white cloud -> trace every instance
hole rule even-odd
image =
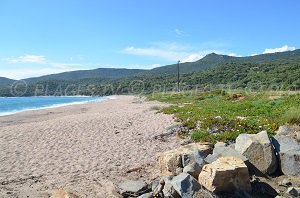
[[[217,50],[202,50],[200,51],[190,50],[184,46],[183,48],[179,45],[175,43],[168,43],[170,44],[159,45],[155,47],[145,48],[133,47],[135,46],[128,47],[122,50],[122,53],[139,56],[150,57],[158,58],[164,60],[175,62],[179,60],[181,60],[181,62],[193,62],[198,60],[202,58],[206,55],[213,52],[218,53],[222,53],[221,51]]]
[[[151,65],[151,68],[156,68],[162,66],[159,64],[155,64]]]
[[[202,56],[204,55],[198,54],[190,54],[190,56],[189,54],[187,58],[186,56],[186,58],[181,61],[183,62],[194,62],[204,57]]]
[[[156,57],[161,58],[166,60],[171,61],[177,60],[180,55],[180,53],[179,52],[166,49],[148,48],[138,48],[131,46],[132,47],[128,47],[124,49],[123,48],[123,52],[127,54],[141,56]]]
[[[7,69],[1,70],[1,76],[5,76],[5,77],[18,80],[31,77],[36,77],[51,74],[59,73],[73,70],[71,69],[65,69],[53,68],[31,69],[27,68],[29,69]]]
[[[7,62],[14,63],[37,63],[42,64],[46,63],[46,58],[45,56],[35,55],[23,55],[25,56],[20,56],[15,58],[11,58],[7,59],[9,61]]]
[[[279,48],[274,48],[264,49],[266,50],[262,53],[265,54],[270,53],[283,52],[288,51],[292,51],[296,49],[295,47],[291,47],[287,45],[285,45]]]

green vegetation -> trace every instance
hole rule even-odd
[[[161,111],[167,114],[175,114],[178,120],[185,126],[192,130],[192,139],[196,141],[207,141],[211,142],[222,141],[234,141],[239,134],[244,133],[256,133],[265,130],[271,135],[277,130],[279,126],[287,123],[292,124],[300,124],[300,94],[290,94],[287,92],[235,92],[216,90],[217,91],[201,92],[167,93],[160,93],[149,95],[149,99],[172,103],[173,105],[163,108]]]
[[[224,55],[210,54],[198,61],[191,63],[184,63],[180,65],[180,84],[181,90],[201,90],[205,91],[217,89],[239,89],[255,91],[280,90],[290,90],[295,91],[300,90],[300,49],[294,51],[260,55],[248,57],[233,57]],[[176,90],[177,80],[177,65],[170,65],[148,70],[112,69],[105,68],[92,70],[68,72],[44,76],[36,78],[24,79],[28,85],[27,90],[22,96],[45,95],[101,95],[124,94],[147,94],[155,92],[166,92]],[[15,96],[7,82],[13,82],[13,80],[0,78],[0,96]]]

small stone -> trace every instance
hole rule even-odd
[[[138,196],[147,191],[148,186],[144,181],[140,180],[127,180],[119,184],[119,191],[121,195],[125,197],[133,195]]]
[[[289,187],[286,193],[295,197],[300,196],[300,188],[290,187]]]
[[[288,179],[284,179],[278,184],[281,186],[287,187],[292,185],[291,181]]]
[[[149,193],[147,193],[139,196],[138,198],[153,198],[153,193],[151,192]]]

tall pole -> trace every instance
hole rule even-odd
[[[179,86],[179,69],[180,59],[177,64],[177,92],[179,92],[180,91]]]

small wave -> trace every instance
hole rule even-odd
[[[48,105],[40,107],[26,108],[15,110],[3,112],[0,112],[0,117],[3,116],[13,115],[14,114],[29,111],[33,111],[47,109],[55,108],[64,106],[75,105],[84,104],[93,102],[97,102],[102,101],[110,98],[106,97],[100,97],[102,98],[92,99],[93,100],[80,101],[64,103],[56,104],[52,105]],[[77,97],[79,97],[78,95]]]

